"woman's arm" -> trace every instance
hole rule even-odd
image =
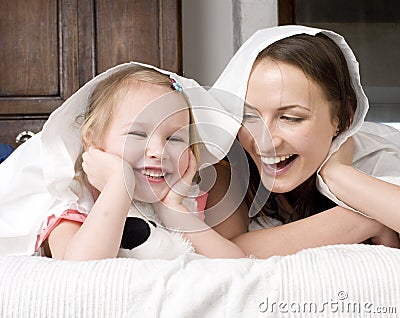
[[[277,227],[249,232],[247,232],[247,228],[249,221],[246,210],[244,205],[241,205],[231,216],[213,228],[223,236],[230,239],[234,243],[241,248],[244,253],[253,255],[259,258],[265,258],[276,255],[286,255],[294,253],[306,248],[335,244],[349,244],[362,242],[369,238],[374,237],[374,242],[391,246],[397,246],[398,243],[393,236],[390,230],[381,224],[360,214],[338,207],[323,212],[304,219]],[[207,202],[214,205],[224,195],[220,194],[226,191],[229,185],[229,174],[226,170],[218,174],[216,186],[209,193]],[[246,216],[247,221],[243,221]]]
[[[129,184],[129,188],[133,190],[134,184],[134,178],[131,169],[122,169],[121,158],[103,152],[95,149],[90,149],[84,156],[84,169],[88,176],[89,182],[101,192],[94,205],[83,224],[70,221],[62,221],[51,233],[49,237],[49,245],[53,258],[61,259],[80,260],[86,260],[110,258],[116,257],[119,249],[124,226],[127,214],[131,203],[131,199],[125,183]]]
[[[332,155],[332,156],[321,170],[321,175],[331,191],[339,199],[355,209],[362,212],[398,232],[400,232],[400,186],[383,181],[359,171],[351,166],[352,156],[354,149],[353,141],[350,137],[341,147],[339,151]]]
[[[391,246],[398,247],[398,241],[386,231],[391,231],[381,224],[360,214],[345,209],[341,207],[336,207],[331,209],[309,217],[294,222],[271,228],[249,232],[232,239],[242,250],[259,258],[265,258],[276,255],[286,255],[295,253],[303,249],[335,244],[350,244],[359,243],[371,238],[376,237],[375,242]]]

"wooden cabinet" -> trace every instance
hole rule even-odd
[[[181,0],[89,0],[85,1],[71,0],[12,0],[14,1],[0,1],[0,142],[17,146],[16,137],[24,131],[38,132],[50,113],[60,105],[87,81],[108,68],[123,62],[138,61],[155,65],[178,73],[182,73],[181,42]]]

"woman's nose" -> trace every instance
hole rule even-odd
[[[274,152],[276,148],[277,148],[281,145],[283,141],[279,128],[273,122],[267,124],[266,121],[263,121],[262,127],[259,128],[255,139],[258,144],[257,146],[263,154],[270,154]]]

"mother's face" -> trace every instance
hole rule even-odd
[[[262,182],[269,189],[277,193],[284,193],[294,189],[308,179],[318,168],[325,159],[338,126],[336,121],[331,119],[329,104],[320,86],[306,77],[302,70],[286,63],[264,59],[254,65],[249,79],[246,97],[247,104],[244,111],[243,125],[239,132],[239,140],[258,166]]]

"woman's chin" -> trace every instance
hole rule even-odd
[[[269,189],[271,192],[276,193],[286,193],[291,191],[297,187],[299,185],[296,183],[289,182],[285,182],[282,180],[278,180],[275,178],[271,176],[263,174],[261,179],[263,184],[265,188]]]

